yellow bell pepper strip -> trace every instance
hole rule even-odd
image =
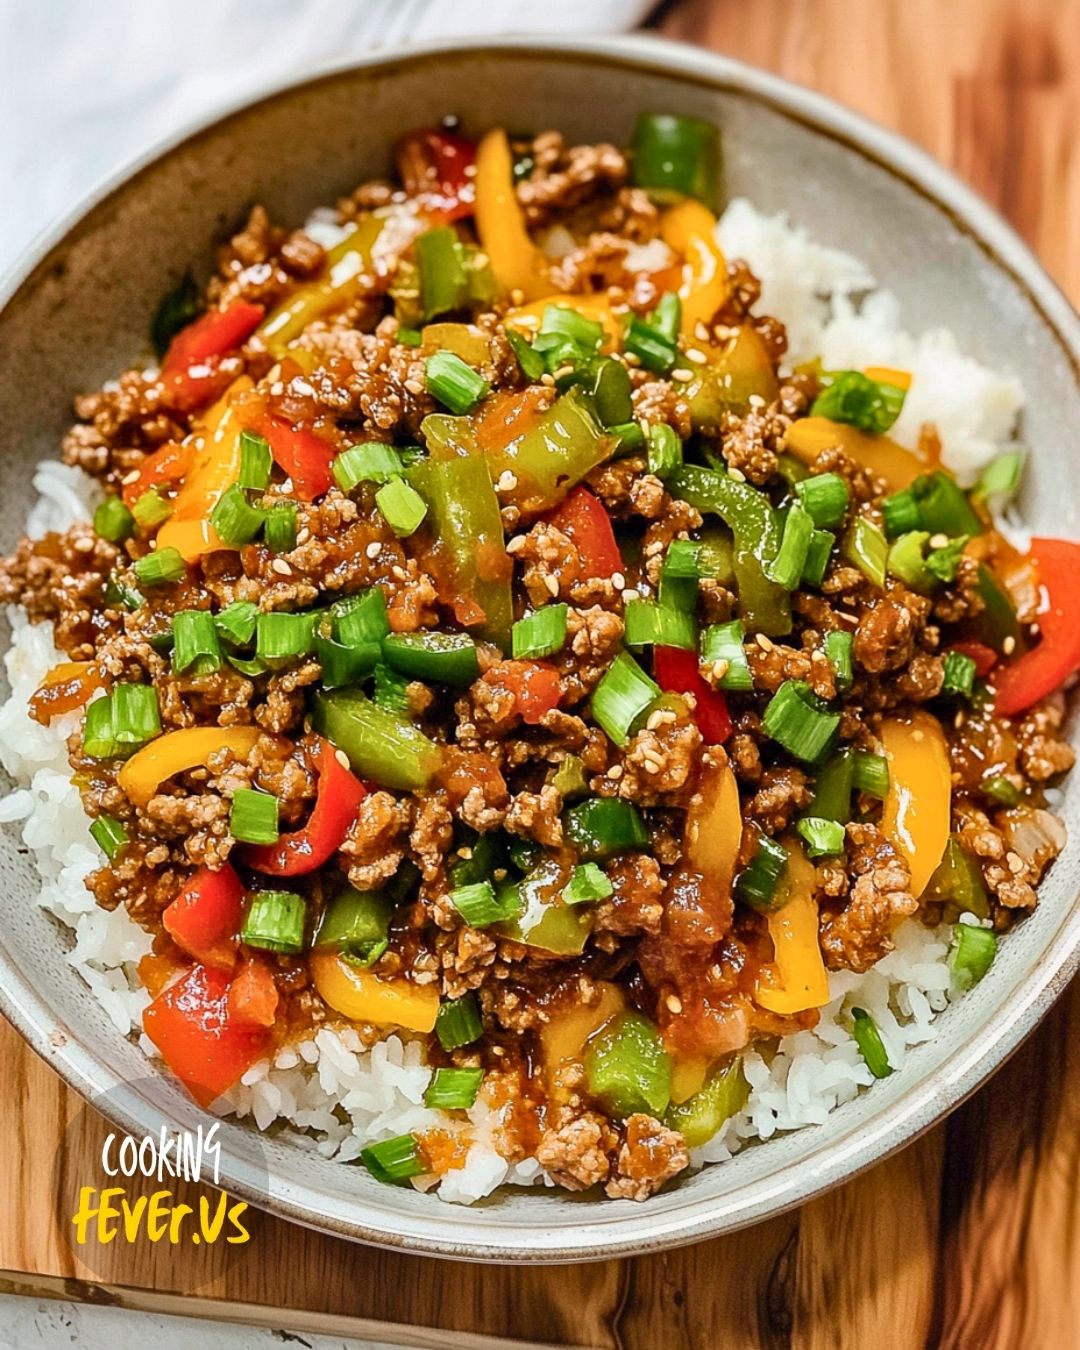
[[[493,128],[482,137],[477,151],[475,221],[481,244],[488,256],[496,279],[502,289],[511,293],[520,291],[525,302],[540,299],[551,289],[546,277],[542,256],[528,234],[523,214],[516,198],[513,181],[513,161],[508,139],[503,128]]]
[[[788,864],[781,884],[786,894],[779,908],[765,917],[775,953],[773,964],[762,967],[754,994],[755,1001],[763,1008],[779,1015],[791,1015],[825,1005],[829,1000],[829,986],[819,942],[819,911],[815,897],[816,873],[800,847],[792,841],[783,841],[788,855]]]
[[[742,818],[737,782],[726,752],[718,746],[712,746],[703,760],[698,787],[688,810],[684,834],[688,858],[694,869],[710,882],[724,902],[729,901],[742,837]]]
[[[686,340],[695,340],[695,331],[699,323],[708,325],[729,296],[726,258],[716,241],[717,220],[713,213],[699,201],[689,199],[663,213],[660,223],[661,238],[682,258],[682,281],[678,292],[681,302],[681,333]]]
[[[907,391],[911,388],[912,376],[910,372],[888,367],[873,366],[865,368],[864,373],[867,377],[875,382],[889,384]]]
[[[837,447],[859,464],[885,480],[890,491],[898,491],[909,486],[928,466],[920,456],[902,447],[885,435],[869,435],[850,425],[822,417],[806,417],[793,422],[787,431],[783,448],[805,464],[812,466],[824,451]]]
[[[237,758],[247,758],[261,733],[255,727],[195,727],[170,732],[146,744],[123,764],[118,775],[118,784],[135,806],[145,807],[162,783],[179,773],[204,765],[216,750],[230,749]]]
[[[605,354],[621,351],[625,329],[625,315],[614,311],[607,295],[568,295],[555,293],[521,306],[512,307],[506,314],[505,323],[507,327],[531,340],[539,330],[547,306],[553,305],[571,309],[582,316],[602,325],[605,338],[600,350]]]
[[[341,309],[353,299],[373,265],[373,250],[384,226],[384,220],[374,213],[360,221],[350,233],[327,253],[325,270],[319,278],[301,286],[269,314],[256,331],[268,350],[279,358],[284,355],[289,345],[312,320],[334,310]]]
[[[951,815],[951,773],[948,749],[938,720],[923,712],[915,712],[909,720],[889,719],[883,723],[880,735],[889,767],[889,786],[884,805],[881,828],[907,862],[911,871],[911,894],[917,899],[922,895],[942,859],[949,838]]]
[[[721,430],[726,413],[746,414],[752,397],[757,396],[769,403],[777,397],[779,387],[769,354],[760,336],[752,326],[746,325],[722,345],[708,344],[695,340],[694,345],[708,356],[708,364],[693,366],[691,380],[675,384],[688,401],[694,430],[715,434]]]
[[[440,1003],[437,984],[417,985],[403,979],[384,980],[370,970],[350,964],[337,953],[329,950],[315,950],[308,956],[308,967],[317,992],[332,1009],[352,1021],[398,1026],[408,1030],[425,1033],[433,1030]]]
[[[196,449],[192,464],[174,501],[172,515],[159,531],[156,538],[156,548],[176,548],[187,563],[207,552],[226,547],[210,524],[210,515],[219,498],[238,477],[240,465],[240,439],[242,428],[236,405],[239,398],[253,389],[253,382],[245,376],[233,382],[220,401],[209,410],[195,444]]]

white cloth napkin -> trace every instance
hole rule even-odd
[[[333,59],[412,40],[521,31],[604,33],[634,28],[653,6],[652,0],[546,0],[537,9],[513,0],[236,0],[0,0],[0,124],[6,131],[0,142],[0,271],[41,230],[105,176],[173,130],[266,84]]]

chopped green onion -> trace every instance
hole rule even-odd
[[[484,1075],[483,1068],[447,1068],[441,1067],[436,1069],[424,1094],[424,1105],[432,1109],[453,1110],[467,1110],[475,1103]]]
[[[806,842],[808,856],[814,858],[841,854],[844,850],[845,836],[844,825],[836,821],[810,816],[805,816],[799,820],[796,827],[797,831]]]
[[[322,669],[321,681],[324,687],[329,689],[355,684],[372,673],[383,657],[382,644],[375,642],[366,642],[353,646],[348,646],[316,633],[314,640],[314,654]]]
[[[274,504],[266,514],[264,532],[264,540],[270,551],[276,554],[288,553],[295,549],[297,540],[297,506],[295,502],[283,501]]]
[[[232,547],[238,547],[251,542],[261,530],[265,517],[264,512],[250,505],[242,488],[234,483],[224,492],[215,505],[210,518],[211,524],[223,543]]]
[[[110,573],[103,589],[103,598],[106,605],[113,608],[123,607],[131,611],[135,611],[143,605],[144,599],[140,592],[120,582],[115,573]]]
[[[109,695],[88,704],[85,712],[83,732],[83,751],[86,756],[96,758],[110,758],[119,756],[124,752],[114,734],[113,713],[113,703]]]
[[[229,665],[240,673],[252,679],[265,674],[269,668],[262,660],[255,658],[244,658],[231,654],[227,654],[226,659]]]
[[[635,648],[646,646],[665,646],[693,650],[697,647],[697,627],[693,614],[686,610],[639,599],[626,602],[624,615],[625,621],[625,639],[628,646]]]
[[[448,1052],[474,1042],[482,1035],[483,1027],[478,1004],[474,993],[469,992],[459,998],[443,1001],[438,1010],[435,1025],[435,1033],[443,1050]]]
[[[637,118],[632,145],[632,178],[636,186],[646,188],[663,204],[670,204],[685,196],[694,197],[714,209],[718,200],[721,156],[720,135],[715,125],[701,120],[670,114],[643,113]]]
[[[420,280],[420,297],[424,318],[429,320],[437,315],[461,308],[465,304],[468,290],[468,278],[465,268],[461,244],[453,227],[448,225],[426,231],[416,239],[415,248]]]
[[[406,1134],[365,1147],[360,1154],[360,1160],[376,1179],[383,1183],[396,1184],[425,1173],[426,1166],[421,1156],[418,1143],[412,1134]]]
[[[806,683],[789,679],[779,687],[767,706],[761,722],[767,734],[797,758],[812,763],[820,759],[832,745],[841,719],[840,713],[829,712]]]
[[[681,330],[682,312],[681,298],[677,292],[669,291],[662,295],[650,316],[650,324],[660,333],[672,342],[677,342]]]
[[[522,335],[508,328],[506,332],[506,336],[517,360],[522,372],[529,381],[537,381],[543,376],[546,370],[546,364],[542,355],[534,350]]]
[[[765,565],[765,574],[772,581],[789,591],[797,589],[802,578],[814,525],[811,514],[797,501],[788,511],[784,523],[780,546],[775,557]]]
[[[138,585],[143,588],[175,583],[186,575],[186,565],[179,551],[170,547],[156,550],[135,561],[132,566],[132,571]]]
[[[611,664],[594,691],[591,706],[594,719],[617,746],[624,746],[630,738],[630,728],[640,715],[646,711],[660,694],[659,686],[648,676],[627,652],[621,652]]]
[[[795,485],[795,491],[816,527],[820,529],[835,528],[842,524],[850,501],[850,494],[847,483],[837,473],[827,472],[808,477]]]
[[[900,415],[907,392],[899,386],[871,379],[860,371],[849,370],[834,373],[826,377],[830,381],[811,406],[811,415],[824,417],[852,425],[869,434],[882,434],[888,431]]]
[[[670,1103],[672,1065],[656,1027],[640,1013],[626,1012],[606,1025],[588,1044],[584,1058],[588,1093],[602,1103],[609,1115],[623,1118],[639,1113],[661,1118]]]
[[[190,670],[197,675],[210,674],[220,669],[222,657],[214,619],[210,612],[205,610],[187,610],[174,613],[171,627],[173,642],[172,667],[174,671],[181,674]]]
[[[863,1059],[873,1076],[878,1079],[884,1079],[893,1072],[881,1037],[877,1027],[871,1016],[860,1008],[852,1008],[853,1035]]]
[[[673,367],[678,354],[677,343],[651,324],[636,315],[631,317],[625,331],[624,350],[627,355],[636,357],[639,365],[654,373],[667,374]]]
[[[768,912],[777,907],[779,882],[788,865],[788,855],[784,847],[768,836],[762,834],[758,840],[758,846],[748,865],[741,871],[736,880],[735,891],[738,898],[750,907],[760,912]]]
[[[703,665],[715,667],[720,662],[726,663],[726,671],[712,682],[725,691],[747,692],[753,689],[753,676],[744,650],[745,630],[742,620],[734,620],[727,623],[709,626],[703,631],[701,641],[701,661]]]
[[[385,593],[381,588],[376,586],[335,602],[331,607],[334,623],[334,638],[348,646],[357,646],[370,642],[380,642],[390,632]]]
[[[700,552],[702,547],[698,542],[686,539],[674,539],[669,546],[662,567],[659,585],[659,602],[662,606],[675,608],[693,612],[696,608],[698,593],[698,582],[701,576]]]
[[[234,601],[214,617],[214,623],[219,636],[229,643],[238,646],[247,645],[254,637],[259,610],[256,603],[249,601]]]
[[[621,456],[637,453],[645,449],[646,443],[645,434],[640,424],[635,421],[629,421],[608,428],[608,434],[615,440],[615,447],[614,454]]]
[[[601,861],[614,854],[627,848],[641,848],[649,845],[649,835],[638,809],[625,799],[592,797],[576,804],[565,811],[565,828],[568,839],[575,845],[584,860]]]
[[[974,536],[982,533],[983,527],[981,520],[969,503],[965,494],[951,477],[941,470],[920,476],[910,485],[918,506],[920,527],[932,535],[943,534],[951,538],[960,535]]]
[[[588,783],[583,762],[578,755],[567,753],[551,779],[551,784],[565,801],[585,795],[588,791]]]
[[[393,907],[388,899],[376,892],[360,891],[348,885],[330,900],[322,916],[314,941],[315,947],[332,947],[350,964],[363,968],[370,967],[384,954],[389,945],[389,930]]]
[[[407,717],[412,710],[408,694],[408,680],[387,664],[380,662],[375,665],[374,676],[373,700],[378,708],[401,717]]]
[[[740,1059],[736,1059],[726,1067],[713,1071],[702,1089],[684,1102],[670,1104],[664,1118],[664,1125],[681,1133],[687,1147],[692,1149],[700,1147],[716,1136],[727,1120],[743,1109],[748,1101],[750,1090]]]
[[[1002,775],[995,775],[983,781],[979,787],[985,797],[997,804],[1007,807],[1014,807],[1019,804],[1021,797],[1020,789],[1008,778]]]
[[[243,489],[265,491],[269,485],[272,465],[272,457],[269,441],[263,436],[246,429],[240,434],[240,447],[241,461],[237,484]]]
[[[95,509],[93,517],[93,526],[96,533],[111,543],[120,544],[134,533],[135,522],[132,513],[120,497],[113,496],[107,498]]]
[[[233,794],[230,812],[230,834],[239,842],[255,844],[271,844],[277,842],[280,834],[278,823],[279,803],[277,796],[249,788],[238,788]]]
[[[926,558],[926,570],[937,580],[947,584],[954,582],[969,536],[961,535],[941,547],[932,550]]]
[[[887,796],[890,779],[888,761],[885,756],[864,751],[856,751],[853,757],[853,768],[852,785],[855,790],[868,793],[882,800]]]
[[[86,709],[83,740],[84,753],[95,758],[109,758],[126,756],[161,733],[160,713],[156,691],[151,685],[122,683],[116,685],[110,695],[90,703]]]
[[[565,305],[548,304],[544,310],[538,335],[546,337],[553,336],[567,340],[586,352],[597,352],[604,341],[604,330],[602,324]]]
[[[142,494],[135,502],[132,508],[132,515],[135,522],[143,533],[149,533],[169,519],[173,510],[172,505],[164,499],[156,488],[151,488]]]
[[[111,815],[104,815],[92,820],[88,830],[111,863],[114,859],[129,839],[127,830],[121,821]]]
[[[918,529],[920,525],[920,517],[919,506],[912,489],[908,487],[886,497],[882,504],[885,534],[890,540]]]
[[[985,501],[1005,502],[1014,495],[1019,485],[1024,463],[1024,453],[1020,450],[1012,450],[999,455],[985,468],[974,491],[974,495]]]
[[[831,631],[825,636],[824,651],[834,670],[837,689],[842,693],[850,689],[853,681],[853,634],[845,631]]]
[[[516,890],[512,896],[496,895],[495,888],[489,880],[455,888],[449,892],[449,901],[470,927],[479,928],[511,918],[519,908]]]
[[[950,958],[950,968],[955,986],[962,991],[968,991],[983,978],[989,969],[996,954],[997,940],[993,930],[959,922],[954,929],[956,944]]]
[[[807,550],[806,561],[804,565],[802,579],[803,585],[820,586],[824,579],[836,540],[830,531],[815,528],[811,534]]]
[[[973,658],[966,654],[952,649],[945,656],[943,670],[942,694],[960,696],[968,699],[972,695],[976,670],[976,664]]]
[[[397,333],[397,339],[398,343],[404,346],[415,348],[421,346],[423,341],[423,335],[420,329],[406,326],[400,326]]]
[[[240,940],[247,946],[285,954],[297,954],[303,949],[306,914],[305,902],[300,895],[292,892],[267,890],[253,892],[241,927]]]
[[[517,870],[524,874],[531,872],[539,864],[543,851],[542,846],[534,840],[515,838],[509,842],[507,850],[512,863]]]
[[[363,482],[385,483],[402,474],[403,467],[401,456],[395,447],[379,442],[364,442],[349,447],[334,459],[331,468],[335,482],[342,491],[348,493]]]
[[[932,590],[935,580],[927,568],[923,552],[930,535],[925,531],[910,531],[898,537],[890,546],[887,559],[887,572],[901,580],[914,591],[921,592]]]
[[[872,521],[860,516],[855,518],[843,541],[842,552],[846,560],[856,567],[877,587],[883,588],[885,584],[888,554],[888,543],[882,532]]]
[[[663,480],[670,476],[683,462],[683,448],[682,443],[674,429],[666,423],[656,423],[650,427],[648,435],[648,469],[650,473]]]
[[[476,644],[472,637],[463,633],[417,632],[413,633],[390,634],[382,640],[382,651],[385,662],[395,671],[410,678],[435,681],[460,686],[471,684],[478,677],[479,669]]]
[[[419,527],[427,513],[427,506],[420,494],[402,478],[394,478],[379,489],[375,496],[376,505],[386,522],[398,537],[410,537]]]
[[[570,881],[562,892],[563,904],[574,905],[599,901],[612,896],[614,888],[608,877],[596,863],[588,862],[576,867]]]
[[[425,376],[428,392],[452,412],[459,415],[468,414],[489,391],[490,387],[487,381],[455,354],[447,351],[439,351],[428,358],[425,369]]]
[[[807,813],[812,818],[831,820],[845,825],[851,818],[851,798],[855,783],[856,754],[850,749],[843,749],[817,772],[814,797]]]
[[[512,655],[515,659],[528,659],[549,656],[562,649],[566,639],[568,606],[565,602],[546,606],[514,623],[511,631]]]
[[[314,621],[312,614],[281,612],[259,613],[256,623],[256,657],[270,666],[310,655],[313,649]]]

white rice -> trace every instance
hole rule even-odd
[[[814,242],[782,215],[763,216],[746,200],[735,200],[725,213],[718,232],[727,255],[745,257],[763,282],[762,308],[787,324],[792,365],[820,355],[827,369],[886,364],[913,372],[913,385],[893,436],[911,447],[923,421],[934,421],[942,437],[946,462],[967,482],[1009,440],[1024,399],[1018,381],[995,374],[964,355],[945,328],[914,337],[902,329],[897,298],[873,288],[873,277],[859,260]],[[79,724],[77,712],[42,727],[27,715],[27,699],[61,655],[53,645],[50,624],[30,625],[19,611],[11,611],[12,644],[4,659],[12,694],[0,708],[0,761],[17,786],[0,803],[0,821],[17,824],[43,878],[39,903],[72,933],[69,962],[101,1002],[120,1034],[137,1034],[148,997],[136,981],[135,964],[150,947],[150,938],[120,908],[110,913],[97,908],[83,880],[100,863],[67,763],[66,740]],[[850,1033],[850,1009],[861,1006],[874,1017],[893,1069],[901,1068],[909,1049],[936,1035],[936,1019],[953,997],[947,965],[949,929],[931,930],[911,919],[898,930],[895,950],[864,975],[831,973],[831,1000],[814,1029],[783,1038],[771,1050],[751,1049],[743,1059],[751,1092],[745,1109],[693,1157],[695,1165],[725,1160],[746,1143],[819,1123],[874,1081]],[[459,1128],[447,1117],[422,1105],[429,1076],[420,1043],[393,1034],[366,1051],[355,1031],[323,1028],[250,1069],[221,1109],[253,1119],[258,1128],[280,1127],[298,1146],[347,1163],[369,1142],[434,1126]],[[552,1184],[534,1159],[510,1166],[492,1143],[498,1116],[481,1100],[469,1113],[467,1162],[444,1176],[436,1188],[443,1200],[469,1204],[505,1184]],[[27,522],[33,537],[87,518],[96,488],[81,472],[50,461],[39,466],[33,482],[40,496]],[[316,227],[327,244],[336,238],[334,222],[320,217]],[[155,1048],[141,1035],[139,1044],[153,1057]]]

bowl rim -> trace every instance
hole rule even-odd
[[[304,1185],[288,1184],[270,1195],[241,1160],[222,1163],[222,1185],[266,1211],[334,1236],[413,1253],[472,1261],[550,1263],[592,1261],[667,1249],[737,1230],[805,1203],[892,1155],[934,1125],[984,1083],[1034,1028],[1062,992],[1080,962],[1080,909],[1073,907],[1019,984],[1019,996],[993,1020],[974,1026],[950,1060],[930,1072],[913,1090],[882,1109],[854,1139],[842,1135],[816,1152],[812,1173],[796,1158],[768,1177],[745,1182],[746,1197],[699,1197],[663,1219],[651,1220],[647,1204],[575,1229],[576,1244],[545,1239],[543,1227],[491,1225],[464,1240],[451,1208],[440,1204],[424,1216],[371,1214],[359,1199],[355,1222],[319,1213],[303,1199]],[[988,204],[920,147],[825,96],[724,55],[654,35],[634,34],[614,37],[510,36],[417,43],[321,64],[251,91],[200,117],[111,173],[30,243],[0,279],[0,311],[119,193],[128,190],[173,152],[254,107],[356,70],[380,70],[390,79],[399,69],[471,55],[514,53],[660,74],[750,99],[849,148],[893,176],[945,214],[1026,296],[1054,337],[1080,385],[1080,317],[1018,234]],[[109,1120],[134,1134],[152,1125],[145,1102],[118,1077],[102,1054],[77,1041],[11,957],[0,933],[0,1010],[25,1040],[83,1098],[110,1094]]]

